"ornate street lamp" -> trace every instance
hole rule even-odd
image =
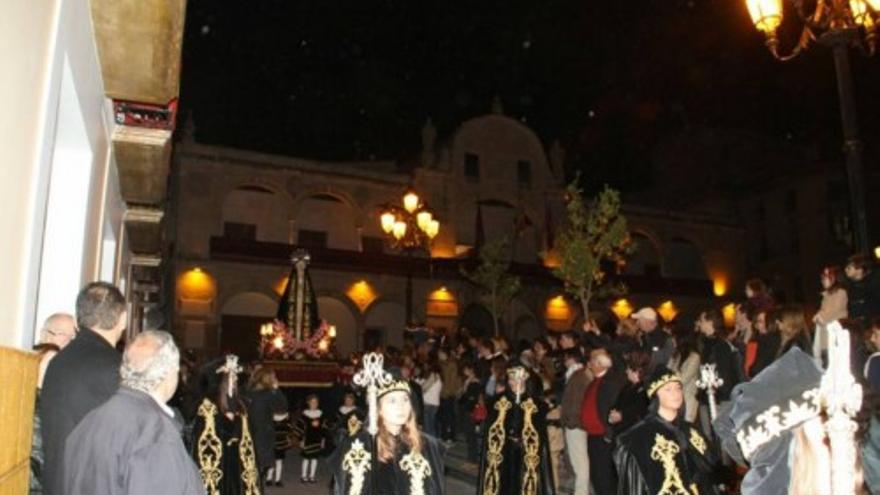
[[[789,53],[781,53],[777,31],[783,20],[783,0],[746,0],[746,4],[756,28],[765,34],[767,46],[775,58],[786,62],[800,54],[815,41],[830,47],[834,55],[843,130],[851,211],[855,228],[855,247],[860,252],[867,254],[869,243],[865,205],[861,150],[849,58],[849,45],[859,45],[871,56],[876,48],[878,24],[880,20],[880,0],[817,0],[810,2],[803,0],[789,0],[804,26],[799,39]]]
[[[440,227],[439,221],[435,219],[432,212],[413,189],[409,188],[404,194],[399,204],[386,204],[381,207],[380,218],[380,223],[387,240],[393,248],[405,251],[409,259],[416,250],[424,249],[430,252],[430,244],[439,233]],[[407,275],[406,290],[406,319],[408,324],[412,322],[412,272],[410,261]]]

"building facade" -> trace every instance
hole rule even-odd
[[[0,84],[0,96],[7,109],[0,118],[0,148],[3,154],[0,187],[5,206],[0,210],[0,230],[6,240],[0,248],[4,263],[4,283],[0,293],[0,315],[5,323],[0,332],[0,345],[29,349],[36,342],[43,319],[55,312],[74,312],[75,297],[84,283],[102,279],[120,285],[132,303],[132,329],[139,326],[143,295],[140,287],[161,264],[161,221],[164,210],[174,117],[179,81],[179,65],[185,1],[48,0],[32,1],[13,0],[4,3],[0,29],[0,57],[4,62],[4,76]]]
[[[214,352],[231,349],[246,355],[255,355],[259,325],[273,319],[294,248],[308,248],[312,259],[311,271],[322,317],[337,326],[337,347],[343,354],[373,343],[400,345],[410,296],[414,320],[451,330],[464,325],[480,332],[490,332],[493,321],[476,287],[466,281],[459,270],[474,267],[474,244],[506,236],[511,242],[512,271],[522,277],[523,289],[500,318],[503,331],[511,339],[532,338],[547,331],[571,328],[581,316],[548,269],[553,263],[552,240],[564,223],[564,155],[557,145],[548,151],[535,134],[520,122],[497,112],[465,121],[447,139],[439,140],[429,122],[423,130],[420,164],[403,173],[394,162],[332,163],[276,156],[197,144],[187,135],[175,146],[169,231],[173,247],[171,273],[175,289],[171,319],[185,347]],[[744,265],[742,229],[728,219],[675,213],[627,206],[625,210],[637,248],[622,278],[632,291],[617,307],[667,304],[681,313],[719,302],[740,280]],[[407,188],[412,186],[433,209],[442,226],[428,253],[406,256],[388,248],[378,217],[382,204],[398,202]]]

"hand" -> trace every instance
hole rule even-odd
[[[611,410],[609,414],[608,422],[611,424],[616,424],[622,421],[622,416],[620,412],[616,410]]]

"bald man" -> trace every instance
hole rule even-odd
[[[40,337],[40,342],[34,349],[42,352],[42,356],[39,369],[38,384],[38,388],[42,388],[45,372],[50,362],[59,351],[63,349],[75,338],[77,331],[76,323],[74,317],[67,313],[55,313],[48,317],[41,328]]]
[[[168,332],[146,331],[138,335],[129,345],[124,353],[120,373],[122,379],[120,389],[104,404],[91,412],[80,422],[67,439],[64,460],[64,480],[63,493],[71,495],[154,495],[197,495],[205,492],[199,472],[183,444],[178,422],[174,418],[174,412],[166,404],[175,392],[178,382],[179,352]]]

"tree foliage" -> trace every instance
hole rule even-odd
[[[631,241],[625,216],[621,212],[621,202],[619,193],[606,185],[588,207],[584,202],[582,190],[578,186],[578,177],[566,189],[566,209],[567,223],[557,237],[554,248],[558,251],[560,264],[552,270],[553,274],[563,282],[568,293],[580,301],[585,319],[589,312],[589,303],[593,297],[606,297],[625,293],[626,289],[621,283],[613,284],[609,282],[607,269],[611,267],[618,268],[624,266],[626,255],[631,251]]]
[[[480,262],[476,269],[471,272],[461,269],[462,274],[473,283],[480,287],[482,299],[489,308],[493,318],[494,333],[497,337],[500,333],[499,320],[507,309],[511,300],[521,289],[521,283],[519,277],[509,272],[511,262],[509,247],[510,242],[506,237],[485,243],[479,250]]]

